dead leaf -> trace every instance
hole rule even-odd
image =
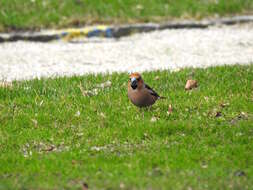
[[[76,165],[78,162],[76,160],[72,160],[72,165]]]
[[[102,118],[106,118],[106,115],[102,112],[101,111],[100,115]]]
[[[223,114],[219,111],[218,110],[215,114],[215,117],[221,117],[222,115]]]
[[[41,107],[44,101],[42,100],[39,104],[40,108]]]
[[[220,107],[223,108],[227,107],[228,105],[229,107],[229,103],[220,103]]]
[[[89,94],[87,94],[87,93],[82,86],[80,82],[79,87],[79,88],[83,96],[89,96]]]
[[[242,117],[243,117],[247,118],[248,116],[248,114],[244,112],[241,112]]]
[[[156,117],[152,117],[150,121],[152,122],[156,122],[157,120],[157,118]]]
[[[144,8],[141,4],[137,4],[136,7],[137,10],[143,10]]]
[[[83,96],[93,96],[98,94],[98,90],[99,89],[95,88],[92,90],[84,90],[84,89],[80,83],[79,86],[81,92]]]
[[[168,109],[167,114],[170,115],[173,111],[172,105],[170,104]]]
[[[163,173],[161,169],[157,167],[153,168],[148,174],[148,175],[155,177],[163,175]]]
[[[241,112],[240,114],[235,117],[231,120],[231,124],[235,124],[240,120],[246,120],[250,119],[248,114],[244,112]]]
[[[83,184],[82,182],[82,190],[88,190],[88,184],[84,182]]]
[[[125,184],[124,183],[120,183],[120,189],[121,189],[125,188]]]
[[[41,150],[44,151],[49,152],[54,150],[55,148],[55,146],[53,145],[48,146],[46,149]]]
[[[80,115],[80,111],[78,110],[75,115],[75,117],[79,117]]]
[[[35,119],[31,119],[31,120],[33,123],[36,128],[38,124],[38,121]]]
[[[85,134],[83,133],[77,133],[76,135],[79,137],[83,136]]]
[[[111,87],[112,84],[111,81],[106,81],[106,82],[96,85],[97,88],[102,88]]]
[[[79,26],[80,24],[80,20],[79,19],[75,19],[71,21],[71,25],[75,26]]]
[[[245,172],[241,170],[237,170],[234,174],[234,175],[239,177],[246,176],[246,173]]]
[[[157,76],[153,79],[155,80],[159,80],[160,78],[161,77]]]
[[[102,147],[94,146],[90,148],[90,150],[95,151],[100,151],[106,148],[107,147]]]
[[[185,90],[190,90],[197,87],[198,85],[197,81],[195,80],[189,79],[191,80],[187,80],[185,87]]]
[[[4,81],[0,81],[0,87],[5,88],[12,88],[13,84],[10,82]]]

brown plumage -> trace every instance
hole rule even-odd
[[[133,73],[129,76],[128,87],[128,96],[132,103],[135,105],[139,107],[147,107],[153,105],[156,101],[156,100],[164,98],[165,97],[160,97],[155,91],[146,84],[144,82],[140,74],[138,73]]]

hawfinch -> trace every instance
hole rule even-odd
[[[164,98],[165,97],[160,97],[155,91],[146,84],[144,82],[140,74],[138,73],[133,73],[129,76],[128,87],[128,96],[131,101],[135,106],[140,107],[147,107],[153,105],[156,101],[156,100]]]

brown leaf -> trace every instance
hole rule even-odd
[[[55,148],[55,146],[53,145],[51,145],[45,149],[43,149],[43,151],[49,152],[54,150]]]
[[[120,189],[124,189],[125,188],[125,184],[124,183],[120,183]]]
[[[79,87],[79,88],[83,96],[88,96],[87,92],[85,91],[80,82]]]
[[[137,4],[135,8],[138,10],[143,10],[144,8],[141,4]]]
[[[99,84],[96,85],[97,88],[102,88],[103,89],[104,88],[111,87],[112,84],[111,81],[106,81],[106,82]]]
[[[223,114],[219,111],[218,110],[215,114],[215,117],[221,117],[222,115]]]
[[[231,122],[232,124],[236,124],[239,120],[248,120],[249,119],[249,115],[247,113],[243,112],[241,112],[241,113],[232,119]]]
[[[187,80],[185,87],[185,90],[190,90],[197,87],[198,85],[196,80],[189,79],[191,80]]]
[[[95,88],[92,90],[84,90],[84,89],[80,83],[79,86],[81,92],[83,96],[93,96],[98,94],[98,90],[99,89]]]
[[[76,165],[77,163],[77,161],[76,160],[72,160],[72,165]]]
[[[80,115],[80,111],[78,110],[75,115],[77,117],[81,116]]]
[[[4,81],[0,81],[0,88],[11,88],[13,86],[11,82]]]
[[[155,80],[159,80],[160,78],[161,77],[157,76],[153,79]]]
[[[223,108],[227,107],[228,105],[229,107],[229,103],[220,103],[220,107]]]
[[[170,104],[168,109],[167,114],[170,115],[173,111],[172,105]]]
[[[156,122],[157,120],[157,118],[153,116],[150,121],[152,122]]]
[[[36,128],[38,125],[38,121],[35,119],[31,119],[31,120],[33,123]]]
[[[79,26],[80,24],[80,20],[78,19],[73,19],[70,24],[74,26]]]
[[[88,190],[88,184],[84,182],[83,184],[82,182],[82,190]]]
[[[242,113],[240,114],[242,117],[247,118],[248,116],[248,114],[244,112],[240,112]]]
[[[106,118],[106,115],[102,112],[101,111],[100,115],[102,118]]]

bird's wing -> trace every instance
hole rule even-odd
[[[153,89],[146,84],[145,83],[145,87],[149,92],[150,94],[158,98],[160,97]]]

